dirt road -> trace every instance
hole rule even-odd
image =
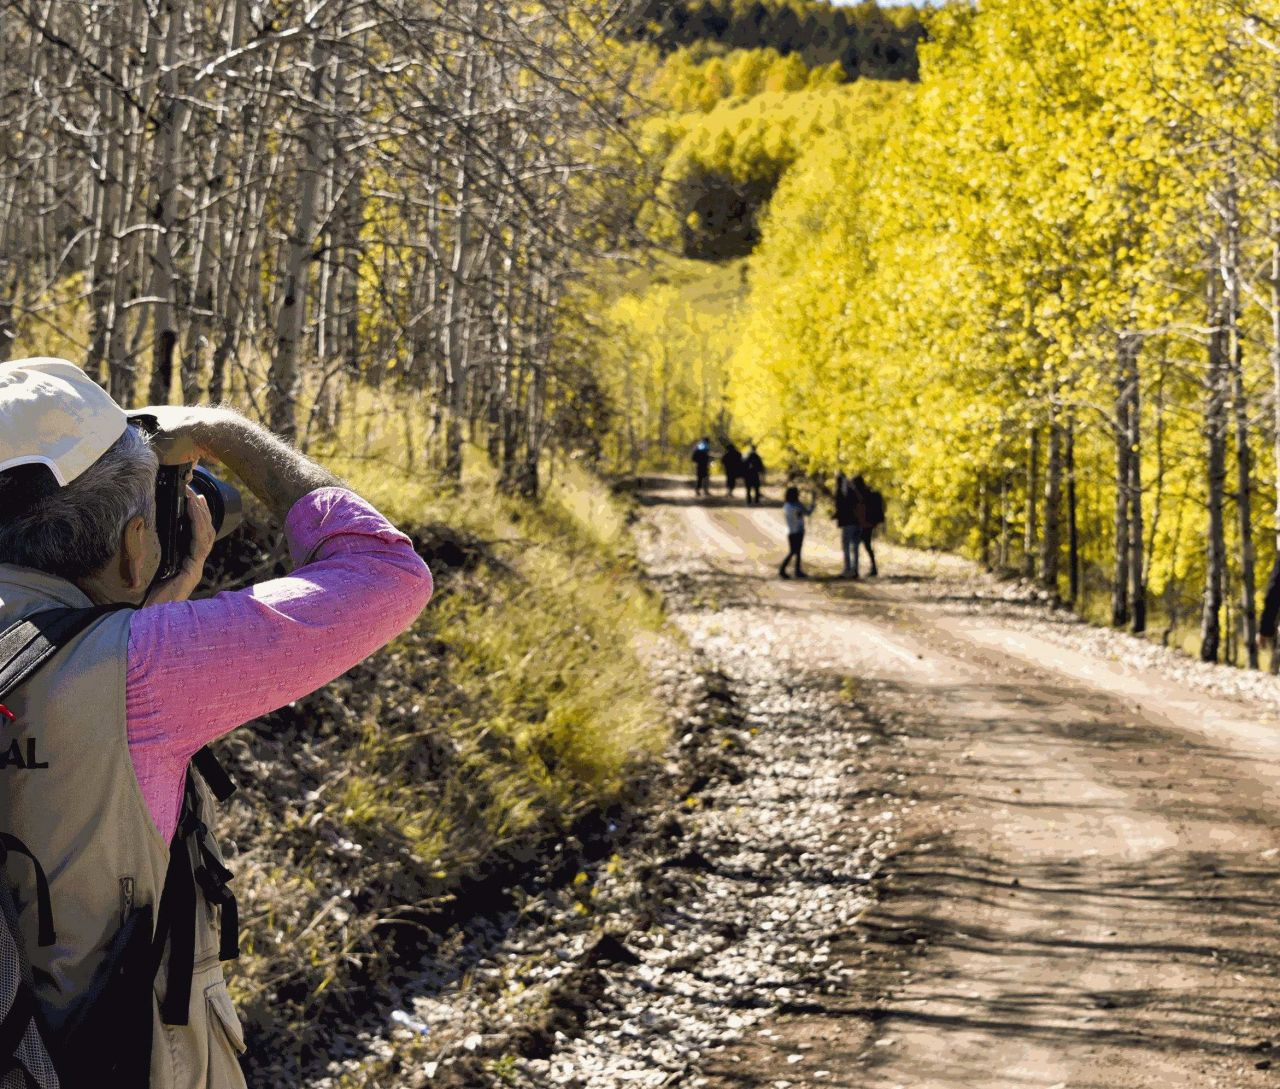
[[[802,663],[794,685],[837,686],[893,738],[891,766],[881,766],[885,819],[894,821],[894,849],[875,880],[879,899],[854,924],[833,930],[822,963],[840,966],[813,994],[700,1065],[694,1085],[906,1089],[1268,1085],[1280,1079],[1280,1025],[1276,1023],[1280,850],[1280,723],[1274,699],[1230,699],[1231,678],[1179,677],[1122,636],[1089,643],[1070,619],[1005,601],[1006,590],[955,560],[881,547],[881,579],[779,581],[775,567],[785,550],[780,510],[698,502],[674,483],[646,497],[662,552],[723,626],[746,606],[772,617],[774,650]],[[833,576],[840,566],[831,531],[819,521],[806,549],[813,574]],[[695,638],[711,629],[685,624]]]
[[[816,518],[805,550],[809,581],[777,579],[785,532],[780,508],[695,499],[684,482],[658,481],[641,493],[640,553],[681,634],[653,648],[653,680],[678,727],[651,794],[610,856],[581,860],[583,872],[512,894],[511,909],[480,917],[411,982],[389,1026],[360,1033],[325,1085],[460,1089],[1167,1089],[1280,1085],[1280,896],[1280,682],[1269,676],[1204,666],[1123,634],[1093,629],[957,559],[880,546],[881,577],[843,582],[831,522]]]

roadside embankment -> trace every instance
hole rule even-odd
[[[549,873],[569,881],[591,855],[605,853],[622,809],[642,793],[667,737],[666,718],[640,662],[664,626],[660,606],[638,578],[621,507],[585,475],[561,472],[538,505],[496,497],[491,482],[479,475],[457,494],[386,462],[333,458],[330,464],[409,534],[436,574],[436,597],[413,627],[395,642],[319,692],[237,731],[220,746],[241,787],[222,822],[241,901],[243,956],[230,975],[248,1033],[250,1082],[258,1086],[310,1084],[344,1058],[356,1057],[396,1007],[401,986],[419,972],[423,956],[457,933],[454,922],[501,909],[519,885]],[[273,535],[257,522],[231,542],[217,569],[221,583],[267,578],[285,559]]]
[[[365,1061],[348,1063],[333,1089],[531,1089],[738,1085],[743,1064],[755,1062],[760,1047],[781,1047],[777,1018],[799,1016],[862,986],[867,968],[863,956],[835,948],[877,896],[883,867],[895,848],[901,798],[895,744],[865,711],[848,679],[831,669],[828,631],[805,610],[780,610],[767,585],[721,566],[679,495],[644,490],[638,499],[649,508],[639,533],[645,570],[665,602],[674,633],[648,662],[656,695],[669,706],[676,728],[659,776],[614,855],[583,867],[571,883],[529,889],[499,915],[473,920],[456,939],[454,958],[429,964],[391,1027],[367,1044]],[[807,1042],[780,1061],[785,1069],[817,1072]]]

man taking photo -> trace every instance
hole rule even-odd
[[[221,961],[235,955],[238,924],[224,866],[208,831],[210,790],[220,787],[218,769],[202,761],[204,746],[248,721],[293,701],[334,679],[411,625],[432,594],[432,576],[406,536],[326,471],[258,425],[225,408],[149,408],[149,435],[73,363],[35,358],[0,365],[0,632],[26,619],[38,627],[73,614],[89,622],[7,697],[0,711],[0,831],[23,845],[25,858],[10,849],[2,877],[12,891],[21,943],[28,955],[41,1026],[55,1040],[94,1040],[85,1026],[104,1022],[101,999],[143,956],[146,1010],[136,1022],[106,1018],[122,1050],[145,1038],[138,1082],[159,1089],[237,1089],[245,1085],[237,1059],[244,1041],[223,980]],[[190,547],[171,580],[155,582],[161,551],[156,515],[157,459],[156,446],[175,461],[216,460],[236,475],[283,526],[295,568],[292,575],[190,602],[216,534],[206,501],[189,490]],[[110,1068],[103,1056],[57,1056],[55,1062]],[[78,1078],[59,1069],[65,1089]]]

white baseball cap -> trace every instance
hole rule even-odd
[[[83,473],[119,439],[128,425],[126,414],[103,389],[80,368],[67,360],[41,357],[0,363],[0,472],[19,466],[41,464],[49,468],[60,486],[65,486]]]

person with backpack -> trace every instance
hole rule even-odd
[[[733,496],[738,481],[742,474],[743,464],[743,458],[741,452],[732,441],[728,441],[721,459],[726,479],[727,495]]]
[[[695,444],[691,457],[695,467],[695,495],[710,495],[710,467],[712,459],[712,452],[709,437],[703,437]]]
[[[808,578],[803,570],[801,556],[806,530],[805,518],[813,514],[816,504],[812,497],[807,505],[801,502],[799,488],[790,485],[786,490],[784,501],[784,515],[786,522],[789,550],[779,569],[779,576],[784,579],[791,577],[786,569],[794,557],[795,578]]]
[[[854,493],[858,523],[858,543],[866,549],[870,562],[869,577],[877,577],[878,571],[872,541],[875,530],[885,522],[885,502],[882,494],[869,486],[861,474],[853,478],[852,489]],[[856,544],[853,551],[852,578],[858,578],[859,556],[859,549]]]
[[[761,498],[761,486],[765,471],[765,466],[755,443],[751,443],[749,451],[742,462],[742,474],[746,491],[746,498],[748,505],[759,505]]]
[[[834,499],[835,507],[834,518],[840,530],[843,559],[842,578],[858,578],[859,547],[862,539],[863,501],[854,486],[854,481],[841,472],[837,474]]]
[[[148,427],[130,417],[78,367],[63,360],[35,359],[0,364],[0,862],[0,924],[25,960],[19,980],[9,959],[1,957],[0,1004],[9,993],[2,1039],[21,1038],[21,1046],[0,1054],[0,1072],[52,1085],[36,1051],[47,1050],[62,1089],[98,1086],[162,1089],[243,1089],[242,1034],[224,982],[221,962],[236,956],[239,922],[226,868],[212,834],[212,794],[224,799],[234,786],[205,746],[246,722],[304,696],[343,673],[410,625],[432,596],[432,575],[407,538],[338,479],[260,426],[227,409],[158,407],[148,410]],[[157,582],[172,512],[158,498],[158,453],[175,464],[216,459],[247,486],[284,528],[295,573],[203,600],[191,600],[216,534],[208,500],[186,489],[189,540],[171,578]]]

